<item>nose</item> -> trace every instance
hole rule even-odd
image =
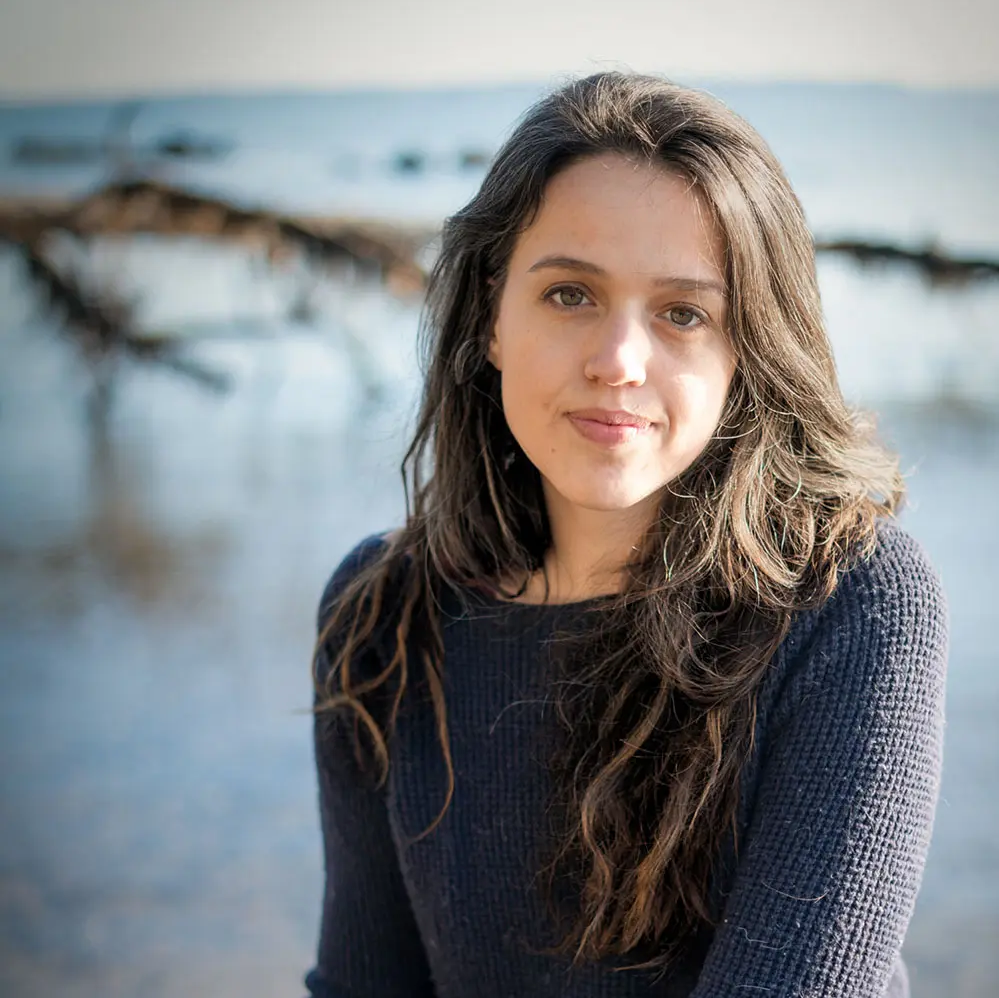
[[[643,319],[633,312],[610,313],[594,332],[594,338],[588,343],[584,374],[588,379],[602,382],[610,386],[641,385],[645,383],[647,366],[651,355],[651,335]]]

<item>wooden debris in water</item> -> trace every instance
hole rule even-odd
[[[16,201],[0,202],[0,239],[31,246],[51,232],[64,232],[84,239],[98,236],[147,233],[223,240],[262,248],[273,261],[297,252],[305,255],[310,263],[325,266],[349,262],[382,278],[391,291],[402,293],[421,291],[426,277],[415,258],[434,234],[427,229],[342,219],[297,218],[261,209],[246,208],[223,199],[173,187],[157,180],[141,179],[111,183],[76,202],[42,204]]]
[[[816,252],[848,255],[863,266],[878,265],[901,265],[915,268],[932,287],[962,286],[981,280],[999,278],[999,260],[982,257],[962,257],[946,254],[933,244],[917,249],[904,247],[897,244],[859,239],[842,239],[838,240],[818,240],[815,244]]]

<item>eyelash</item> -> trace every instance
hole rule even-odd
[[[580,306],[572,306],[562,305],[554,301],[554,297],[561,292],[569,291],[575,292],[588,298],[588,293],[576,285],[562,284],[550,288],[541,298],[557,309],[564,311],[574,311]],[[680,306],[673,306],[666,312],[679,311],[689,313],[698,321],[686,324],[672,323],[676,328],[682,330],[694,329],[707,322],[706,316],[699,310],[691,306],[684,305]]]

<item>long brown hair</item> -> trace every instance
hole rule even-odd
[[[795,614],[826,600],[849,561],[873,550],[877,517],[892,514],[903,496],[897,462],[876,443],[871,423],[844,404],[822,320],[812,241],[803,212],[778,163],[756,132],[714,97],[654,77],[611,72],[571,82],[530,107],[496,157],[477,195],[445,224],[421,325],[426,377],[416,431],[403,464],[408,519],[379,555],[352,579],[336,602],[318,645],[337,631],[337,649],[316,709],[352,709],[384,779],[389,765],[387,742],[414,661],[425,673],[450,782],[441,812],[446,811],[454,786],[442,685],[443,651],[436,597],[444,583],[502,588],[502,580],[524,579],[542,566],[550,535],[539,474],[517,447],[502,415],[500,377],[485,355],[506,270],[518,234],[531,224],[546,186],[556,173],[584,157],[614,151],[689,178],[708,203],[725,238],[731,340],[738,362],[720,425],[701,457],[663,491],[658,515],[629,564],[624,590],[587,617],[585,633],[565,642],[566,681],[558,685],[558,715],[565,729],[555,777],[565,825],[548,872],[574,871],[577,905],[562,945],[577,961],[652,950],[648,964],[666,964],[696,929],[714,920],[708,886],[725,834],[735,826],[739,774],[753,743],[756,691]],[[394,638],[377,674],[355,675],[351,663],[386,625]],[[387,692],[388,710],[376,715],[370,698]]]

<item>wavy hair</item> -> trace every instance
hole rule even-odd
[[[562,826],[547,869],[552,881],[567,872],[576,889],[558,949],[581,961],[645,952],[644,966],[668,964],[697,930],[716,921],[709,888],[726,833],[735,831],[739,774],[753,746],[756,692],[794,614],[822,604],[849,563],[874,549],[877,518],[894,513],[904,494],[896,459],[878,444],[870,420],[847,406],[841,393],[821,313],[813,243],[800,205],[770,149],[749,125],[712,96],[652,76],[607,72],[570,82],[531,106],[498,153],[474,199],[446,221],[421,323],[425,384],[415,433],[402,465],[407,507],[406,523],[337,598],[317,648],[337,632],[337,648],[327,676],[317,678],[321,710],[351,710],[383,780],[389,767],[388,739],[415,661],[425,673],[449,780],[438,823],[455,788],[442,683],[443,651],[437,598],[443,584],[485,587],[508,597],[504,584],[540,570],[551,541],[539,474],[515,443],[502,412],[499,375],[486,356],[507,265],[519,234],[532,223],[548,182],[569,164],[612,151],[685,177],[703,194],[725,239],[730,335],[737,362],[719,427],[698,459],[663,490],[656,518],[627,566],[623,590],[586,615],[586,628],[559,643],[565,669],[556,699],[563,736],[554,768]],[[356,657],[380,635],[388,635],[388,649],[373,674],[357,675]]]

